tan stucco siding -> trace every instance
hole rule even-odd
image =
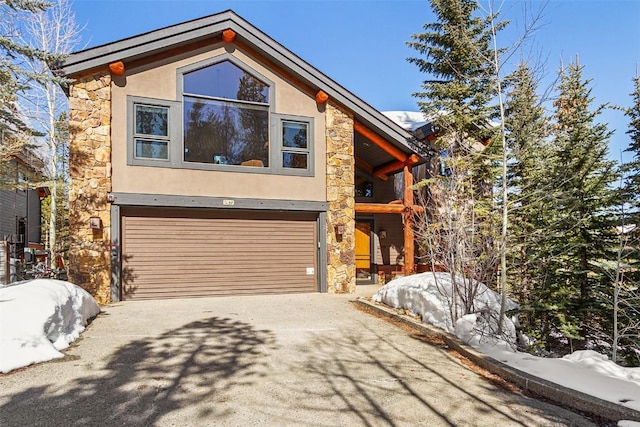
[[[232,55],[276,84],[273,102],[277,114],[288,114],[314,118],[314,177],[291,176],[254,173],[149,167],[127,165],[127,96],[147,97],[173,101],[182,101],[176,92],[176,73],[178,69],[229,52],[221,46],[185,59],[148,64],[138,69],[128,69],[126,76],[112,83],[112,192],[222,197],[326,201],[326,150],[324,113],[320,112],[313,97],[302,92],[296,87],[249,56],[237,49],[230,51]]]

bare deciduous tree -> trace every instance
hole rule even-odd
[[[60,139],[61,133],[57,131],[57,121],[61,113],[67,110],[67,102],[59,82],[52,80],[45,80],[33,86],[21,100],[22,106],[43,136],[47,160],[47,174],[49,178],[47,184],[51,191],[50,211],[48,229],[49,233],[48,246],[53,256],[58,249],[56,228],[58,212],[58,197],[64,194],[59,187],[66,181],[58,154],[62,151],[60,146],[67,142]],[[68,54],[81,41],[80,33],[82,28],[77,25],[69,0],[57,0],[49,9],[26,16],[23,25],[24,30],[21,41],[32,48],[52,53],[58,56]],[[35,57],[25,65],[33,74],[48,74],[50,64]],[[52,263],[56,257],[52,256]]]

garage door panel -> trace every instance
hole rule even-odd
[[[214,235],[204,239],[193,239],[189,241],[191,245],[197,244],[197,246],[190,246],[178,245],[178,247],[187,252],[196,254],[200,252],[212,243],[216,245],[230,245],[228,250],[257,251],[266,246],[272,247],[274,238],[266,239],[246,239],[244,246],[240,247],[236,243],[242,243],[241,239],[235,239],[225,238],[217,239]],[[137,249],[152,248],[156,251],[161,252],[172,252],[177,242],[167,239],[162,241],[143,241],[128,245],[130,249]],[[292,247],[304,249],[309,247],[309,241],[276,238],[280,244],[278,246],[282,243],[287,243],[286,250],[289,251]],[[276,252],[283,250],[276,247],[272,250]],[[180,236],[183,238],[177,240],[185,240],[189,236]],[[136,237],[141,240],[146,239],[144,236]],[[217,241],[211,242],[212,238]],[[131,235],[128,240],[131,242]]]
[[[239,265],[222,265],[210,268],[196,268],[192,266],[186,266],[183,268],[160,269],[149,266],[142,266],[137,269],[134,274],[138,280],[156,280],[168,276],[174,276],[183,280],[204,277],[214,279],[213,275],[230,274],[234,274],[234,277],[253,276],[263,279],[265,275],[264,270],[272,266],[265,265],[260,268],[253,268],[249,269]],[[282,275],[280,280],[283,280],[290,276],[302,276],[306,275],[306,268],[292,267],[283,266],[278,268],[278,273]],[[228,275],[223,278],[228,281]]]
[[[230,293],[229,291],[224,291],[217,289],[212,289],[205,292],[201,290],[193,291],[186,291],[179,294],[172,291],[161,291],[153,293],[136,293],[135,300],[151,300],[160,299],[183,298],[193,298],[206,296],[211,297],[234,295],[253,295],[257,293],[252,289],[242,289],[234,290]],[[272,294],[295,293],[301,292],[296,287],[278,287],[276,288],[266,289],[259,293],[262,294]]]
[[[261,293],[317,292],[317,249],[316,214],[227,212],[171,210],[123,210],[122,225],[123,251],[123,298],[128,299],[162,298]]]
[[[213,263],[219,259],[225,260],[232,259],[236,259],[240,255],[245,255],[248,257],[254,257],[253,262],[258,262],[265,261],[269,259],[280,259],[285,256],[292,260],[299,258],[307,259],[309,255],[313,255],[315,252],[309,249],[309,243],[305,245],[288,245],[289,251],[273,251],[266,252],[261,248],[251,249],[247,250],[227,245],[224,253],[212,253],[213,248],[183,248],[177,254],[174,247],[165,247],[159,248],[152,246],[148,247],[142,246],[128,246],[127,248],[130,254],[131,260],[135,257],[136,262],[141,262],[146,260],[157,265],[158,260],[165,258],[168,260],[181,260],[185,262],[194,262],[200,264],[203,260]],[[243,259],[238,261],[245,265],[247,261]],[[281,245],[284,242],[276,242]]]
[[[241,289],[251,290],[255,293],[255,287],[249,287],[245,285],[248,278],[231,281],[220,279],[213,279],[201,278],[203,279],[186,282],[182,281],[175,282],[173,287],[161,286],[159,281],[141,281],[134,286],[135,296],[145,293],[149,294],[161,292],[166,292],[175,293],[178,297],[182,292],[198,290],[203,291],[203,296],[211,292],[218,292],[231,294],[235,294],[234,290],[243,290]],[[298,286],[298,281],[290,278],[278,282],[278,283],[263,282],[259,288],[263,291],[270,289],[276,289],[288,287],[295,288],[299,293]],[[175,286],[179,286],[180,293],[175,291]]]

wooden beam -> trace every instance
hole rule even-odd
[[[402,214],[407,212],[407,208],[401,203],[396,203],[392,202],[388,204],[376,203],[355,203],[355,212],[358,213],[383,214]],[[424,212],[424,208],[415,205],[410,208],[411,214],[419,214]]]
[[[368,213],[391,214],[402,214],[405,208],[404,205],[398,204],[388,204],[366,203],[355,203],[355,213]]]
[[[357,156],[354,156],[355,160],[356,167],[360,169],[370,175],[373,175],[374,168],[366,162]]]
[[[420,158],[416,153],[412,154],[407,158],[406,163],[407,166],[412,166],[416,164],[420,161]]]
[[[415,246],[413,224],[414,226],[414,220],[413,201],[414,201],[412,185],[413,185],[413,176],[409,166],[405,166],[403,171],[404,177],[404,206],[406,209],[404,212],[404,266],[405,274],[413,274],[415,271]]]
[[[112,74],[116,76],[120,76],[124,75],[125,71],[125,66],[123,62],[122,61],[118,61],[109,64],[109,69]]]
[[[222,31],[222,39],[225,43],[229,43],[233,42],[236,36],[236,34],[233,30],[229,29]]]
[[[374,176],[386,180],[389,173],[397,171],[401,169],[405,166],[405,162],[396,160],[388,163],[379,167],[375,168],[373,172]]]
[[[404,161],[393,161],[374,169],[373,174],[377,177],[386,180],[388,174],[399,170],[406,166],[411,166],[419,162],[420,158],[417,154],[413,154]]]
[[[398,160],[403,162],[406,161],[409,156],[401,150],[379,136],[362,124],[354,120],[354,130],[358,133],[366,138],[372,142],[388,154]]]

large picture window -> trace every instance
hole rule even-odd
[[[184,161],[189,162],[260,167],[268,168],[270,163],[269,148],[269,86],[262,81],[230,61],[227,60],[183,74],[183,95]]]
[[[135,96],[127,96],[127,128],[128,136],[127,161],[130,165],[270,174],[314,176],[314,117],[277,113],[274,104],[275,83],[230,54],[223,54],[216,57],[176,69],[176,100],[157,99]]]

